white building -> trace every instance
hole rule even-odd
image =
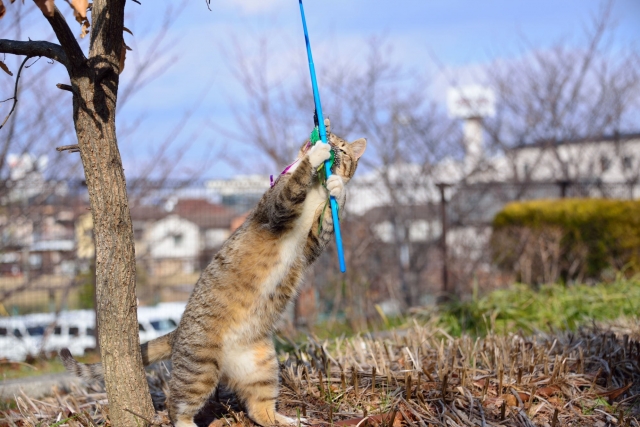
[[[200,239],[199,226],[177,215],[170,215],[153,223],[146,231],[144,240],[148,246],[148,253],[154,275],[166,275],[182,273],[190,274],[198,269],[198,257],[202,248]]]

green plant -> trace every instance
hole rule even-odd
[[[482,297],[464,301],[454,301],[438,308],[439,323],[449,334],[456,335],[470,333],[481,336],[491,331],[502,333],[520,331],[530,333],[536,330],[550,330],[569,329],[574,330],[588,321],[614,319],[621,316],[637,316],[640,311],[640,280],[619,278],[614,283],[600,283],[596,285],[576,285],[566,286],[559,284],[543,285],[537,290],[523,284],[517,284],[507,289],[494,291]]]
[[[630,276],[640,271],[640,201],[596,199],[564,199],[560,200],[538,200],[508,204],[494,219],[491,245],[495,260],[501,268],[515,272],[521,281],[527,283],[550,283],[558,280],[569,281],[587,279],[599,280],[612,271],[621,271]]]
[[[90,269],[86,271],[81,273],[76,276],[76,280],[80,283],[78,294],[78,305],[80,309],[90,309],[94,308],[94,298],[95,276],[95,269]]]

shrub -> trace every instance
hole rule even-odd
[[[526,283],[550,283],[561,279],[565,281],[606,278],[606,272],[623,271],[627,274],[634,274],[640,271],[640,201],[596,199],[564,199],[560,200],[540,200],[508,204],[494,219],[491,244],[494,257],[499,266],[518,275],[518,279]]]

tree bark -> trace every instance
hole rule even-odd
[[[125,179],[115,133],[115,92],[107,88],[117,86],[117,74],[110,73],[104,79],[104,83],[96,85],[94,81],[87,77],[74,78],[71,83],[79,92],[78,101],[74,102],[74,116],[79,148],[84,168],[93,220],[96,251],[96,287],[99,340],[106,387],[109,400],[109,417],[114,426],[138,427],[144,420],[137,420],[126,409],[149,418],[154,413],[140,355],[135,286],[135,259],[132,224],[127,197]]]
[[[116,138],[115,116],[120,67],[119,60],[122,43],[124,12],[124,1],[95,0],[93,4],[90,54],[86,69],[71,78],[72,87],[78,92],[74,95],[73,112],[81,158],[83,163],[93,218],[96,250],[96,290],[100,349],[109,403],[109,417],[114,426],[138,427],[146,422],[134,416],[132,412],[150,419],[154,412],[139,349],[135,272],[135,258],[132,223],[128,202],[124,172]]]
[[[69,73],[73,96],[73,117],[78,140],[78,145],[84,169],[93,219],[96,250],[96,286],[99,338],[106,388],[109,401],[109,417],[112,425],[119,427],[139,427],[147,424],[144,419],[136,417],[135,413],[150,420],[154,412],[139,349],[139,342],[135,285],[135,257],[132,224],[128,202],[124,172],[116,138],[115,116],[120,67],[120,52],[123,48],[124,0],[94,0],[92,8],[91,43],[89,58],[85,56],[59,10],[55,7],[54,16],[47,18],[61,45],[43,42],[0,40],[0,52],[22,55],[48,57],[62,63]]]

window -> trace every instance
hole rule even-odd
[[[174,242],[174,246],[181,246],[183,239],[183,235],[181,234],[174,234],[173,237]]]
[[[139,330],[140,332],[144,332],[146,331],[143,325],[139,323]]]
[[[56,335],[61,335],[62,333],[62,328],[60,326],[56,326],[54,329],[54,330],[53,334]]]
[[[1,327],[0,328],[0,336],[7,336],[8,330],[7,332],[7,328]]]
[[[622,159],[622,165],[624,170],[628,170],[632,169],[633,165],[633,157],[631,156],[624,156]]]
[[[177,326],[175,322],[171,319],[161,319],[163,320],[158,320],[150,322],[153,328],[157,331],[167,331],[172,329],[176,327]]]
[[[86,332],[88,336],[95,336],[95,332],[94,328],[92,328],[88,327]]]
[[[30,336],[40,336],[44,335],[45,327],[43,326],[36,326],[32,327],[28,327],[27,330]]]
[[[30,267],[36,268],[36,269],[41,267],[42,263],[42,255],[33,253],[29,255],[28,259]]]
[[[20,330],[18,329],[14,329],[13,334],[14,336],[18,338],[22,338],[22,334]]]
[[[69,335],[74,336],[78,336],[79,334],[79,328],[77,327],[69,327]]]
[[[602,155],[600,158],[600,161],[601,171],[604,172],[610,169],[611,161],[607,156]]]

